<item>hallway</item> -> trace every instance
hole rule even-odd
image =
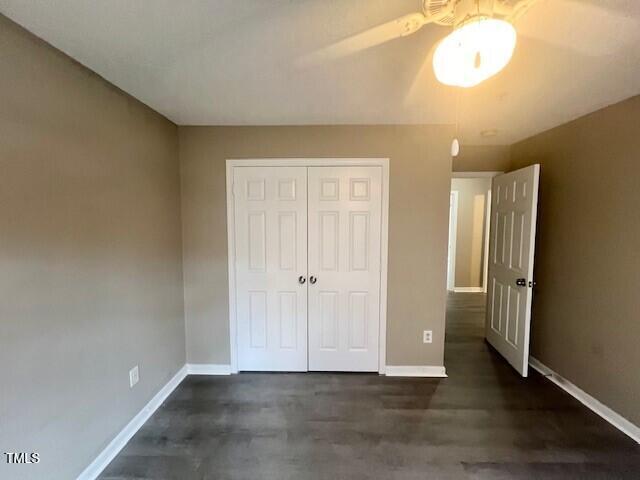
[[[483,341],[484,294],[452,294],[448,300],[446,355],[447,379],[394,378],[375,375],[341,374],[242,374],[229,377],[189,376],[99,477],[105,480],[140,479],[275,479],[487,479],[636,479],[640,470],[640,446],[536,373],[524,380]]]
[[[448,376],[447,387],[452,393],[446,397],[455,402],[448,407],[458,409],[468,416],[468,425],[475,427],[478,442],[465,451],[470,457],[461,459],[472,478],[574,478],[578,479],[601,478],[637,478],[640,470],[640,446],[532,369],[529,378],[523,380],[484,340],[485,294],[457,293],[448,296],[445,359]],[[484,442],[486,450],[480,446]]]

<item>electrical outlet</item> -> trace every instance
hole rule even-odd
[[[428,343],[432,343],[432,331],[430,330],[427,330],[423,331],[423,343],[427,344]]]
[[[132,368],[129,372],[130,389],[131,388],[132,388],[138,383],[139,379],[139,369],[137,364],[136,366]]]

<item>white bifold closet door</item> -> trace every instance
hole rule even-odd
[[[238,363],[239,371],[377,371],[379,350],[382,175],[380,167],[356,166],[332,167],[238,167],[234,168],[234,187],[236,302]]]
[[[236,276],[236,297],[238,369],[246,371],[304,371],[308,369],[307,346],[307,167],[239,167],[234,169],[234,193]]]
[[[308,203],[309,341],[309,371],[378,371],[379,331],[382,172],[380,167],[346,167],[308,167]]]

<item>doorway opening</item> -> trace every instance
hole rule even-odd
[[[487,293],[489,230],[492,178],[502,172],[453,172],[451,184],[447,287],[447,291],[462,293]]]
[[[504,174],[453,174],[452,189],[451,206],[450,272],[453,276],[453,292],[449,294],[449,300],[458,300],[454,297],[471,297],[460,293],[473,291],[480,301],[485,298],[485,340],[523,377],[528,376],[529,343],[532,299],[534,282],[533,275],[540,166],[536,164]],[[459,286],[461,266],[464,280],[477,282],[470,286]],[[465,256],[461,254],[461,237],[469,249]]]

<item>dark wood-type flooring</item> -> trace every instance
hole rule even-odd
[[[370,374],[242,374],[229,377],[188,376],[101,475],[102,480],[143,479],[216,479],[331,480],[340,479],[606,479],[613,478],[640,479],[640,446],[535,372],[527,379],[520,378],[511,367],[485,344],[483,337],[484,296],[480,294],[458,294],[449,296],[446,342],[447,379],[392,378]]]

